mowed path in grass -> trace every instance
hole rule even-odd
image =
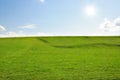
[[[120,80],[120,37],[35,37],[31,38],[8,38],[0,39],[0,80]]]

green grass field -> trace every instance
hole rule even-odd
[[[0,39],[0,80],[120,80],[120,37],[35,37],[31,38],[12,38]]]

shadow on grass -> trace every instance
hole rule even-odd
[[[120,45],[114,44],[105,44],[100,43],[96,44],[89,44],[79,45],[67,46],[57,46],[57,45],[53,47],[60,48],[75,48],[88,47],[100,47],[109,46],[120,47]]]
[[[36,38],[39,40],[45,43],[51,44],[46,40],[41,38],[40,38]]]
[[[92,43],[88,44],[74,45],[58,45],[52,44],[48,41],[44,39],[40,38],[36,38],[41,41],[42,41],[42,42],[47,44],[51,46],[51,47],[58,48],[75,48],[88,47],[104,47],[108,46],[115,47],[120,47],[120,44],[115,44],[101,43]]]

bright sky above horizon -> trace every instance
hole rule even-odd
[[[120,0],[0,0],[0,35],[1,37],[6,36],[22,36],[27,35],[46,36],[56,35],[58,36],[63,35],[61,36],[67,35],[71,36],[76,35],[74,36],[80,35],[78,36],[101,35],[101,36],[108,35],[119,35],[120,37],[120,8],[119,10],[120,4]]]

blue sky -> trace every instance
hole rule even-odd
[[[120,4],[120,0],[0,0],[0,36],[9,36],[35,35],[41,36],[44,35],[83,35],[81,36],[88,35],[120,35],[120,8],[119,10]],[[95,6],[91,8],[95,9],[94,10],[94,15],[88,15],[90,11],[89,12],[90,8],[87,6]],[[86,9],[86,7],[88,7],[87,14],[85,13]]]

